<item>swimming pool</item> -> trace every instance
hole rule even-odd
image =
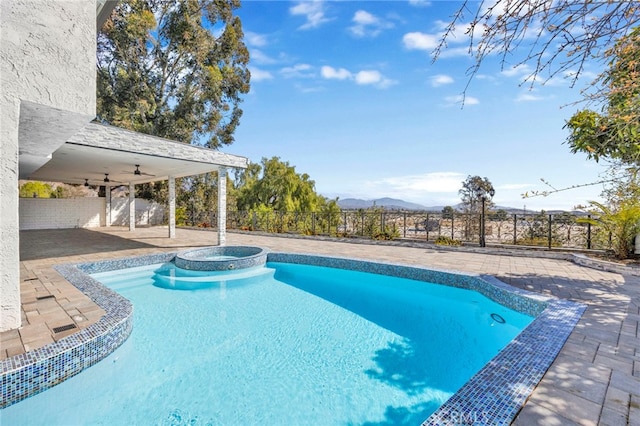
[[[479,286],[495,300],[508,294],[500,284],[484,278],[406,267],[348,260],[270,253],[271,265],[279,262],[292,263],[275,273],[279,285],[277,291],[261,282],[257,285],[226,286],[204,291],[217,294],[212,300],[203,298],[203,291],[179,292],[156,288],[168,298],[155,301],[147,308],[143,307],[145,296],[138,300],[136,295],[150,284],[120,290],[136,305],[136,326],[130,339],[116,352],[84,373],[34,398],[30,398],[3,411],[3,419],[18,411],[63,412],[67,423],[71,415],[105,414],[108,406],[124,404],[129,421],[140,404],[117,402],[120,394],[133,401],[161,401],[162,413],[143,412],[135,422],[170,423],[242,423],[341,423],[420,422],[435,410],[432,416],[481,415],[489,419],[495,410],[470,413],[463,392],[470,386],[477,395],[480,386],[500,386],[499,382],[473,379],[456,392],[463,384],[495,354],[481,350],[466,337],[455,343],[456,333],[445,333],[427,343],[418,336],[425,331],[417,326],[444,304],[429,305],[429,297],[416,297],[415,288],[404,297],[383,287],[365,306],[360,297],[362,286],[351,287],[346,294],[332,292],[321,282],[309,288],[296,287],[290,277],[303,274],[305,286],[318,275],[295,263],[336,266],[423,279],[430,274],[450,285]],[[443,382],[451,374],[435,375],[436,385],[426,385],[424,376],[432,372],[428,357],[432,348],[447,345],[482,361],[471,369],[450,363],[443,371],[457,373],[453,384]],[[537,310],[538,318],[526,329],[536,334],[548,319],[544,314],[553,303],[512,298],[508,304],[519,306],[520,310]],[[211,328],[234,334],[225,327],[208,327],[213,324],[226,325],[233,319],[254,317],[256,322],[243,327],[245,339],[207,335]],[[473,321],[502,327],[490,315],[497,312],[509,327],[516,323],[502,306],[479,310],[484,315],[471,315]],[[213,309],[213,301],[223,304],[251,289],[263,286],[252,304],[241,303],[235,308]],[[157,310],[170,312],[140,344],[136,337],[144,327],[141,317],[155,318]],[[383,303],[389,297],[397,297],[414,304],[410,309],[396,309],[395,320],[379,309],[388,310],[397,303]],[[204,329],[191,328],[188,321],[201,312],[215,313],[214,317],[206,317]],[[291,292],[313,299],[331,300],[321,307],[304,300],[291,304]],[[439,409],[422,397],[426,392],[439,404],[452,397],[456,412],[446,405]],[[184,335],[186,340],[171,343],[168,348],[158,347],[164,340],[157,336]],[[141,372],[143,377],[152,379],[151,386],[134,384],[132,371]],[[534,372],[528,380],[533,380],[543,366],[529,360],[523,367]],[[288,356],[274,356],[274,348],[263,352],[263,343],[273,342]],[[288,405],[277,402],[276,396],[284,396],[287,402],[302,409],[293,417]],[[480,307],[479,293],[458,289],[446,289],[475,294],[467,307]],[[31,408],[41,396],[56,408]],[[166,389],[155,383],[168,376],[178,379]],[[209,373],[210,386],[196,385],[194,379]],[[250,361],[266,355],[272,356],[270,363],[253,365]],[[290,373],[306,369],[320,374],[313,378]],[[288,325],[274,335],[274,317]],[[158,353],[164,354],[159,366],[148,362]],[[114,389],[120,392],[100,402],[101,395]],[[178,292],[194,297],[176,304]],[[141,358],[139,347],[156,349]],[[239,353],[250,356],[223,358],[224,353]],[[389,389],[391,397],[380,397],[380,387]],[[178,366],[181,358],[195,358],[186,366]],[[356,320],[356,325],[345,325],[344,315]],[[444,330],[439,313],[435,319],[439,330]],[[314,336],[308,341],[299,341],[296,336]],[[351,393],[335,395],[337,390],[352,389]],[[101,268],[83,265],[85,272]],[[341,287],[348,287],[353,280],[345,279]],[[222,414],[223,407],[231,407],[232,413]],[[93,388],[85,388],[84,381],[93,382]],[[503,338],[502,347],[515,335]],[[248,342],[258,345],[251,349],[243,345]],[[369,390],[364,384],[371,381],[375,386]],[[353,407],[365,407],[355,415]],[[534,344],[534,339],[518,343]],[[100,382],[95,385],[94,370]],[[312,396],[320,397],[309,405]],[[261,332],[250,335],[254,328]],[[118,379],[118,372],[127,379]],[[237,386],[225,388],[231,382]],[[54,419],[49,414],[47,424]]]

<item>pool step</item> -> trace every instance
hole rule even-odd
[[[228,287],[230,285],[237,286],[257,282],[264,278],[272,277],[275,273],[275,269],[264,267],[258,267],[232,271],[192,271],[175,268],[156,271],[154,275],[154,285],[158,287],[169,289],[188,290],[192,290],[217,287],[223,284]]]
[[[162,269],[167,267],[162,265],[147,265],[142,267],[128,268],[128,269],[91,274],[92,277],[106,286],[115,291],[127,290],[140,287],[148,286],[153,284],[151,277],[153,275],[153,271]]]

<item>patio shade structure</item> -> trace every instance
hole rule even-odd
[[[67,118],[60,112],[65,120],[58,118],[59,126],[50,120],[40,121],[52,125],[48,130],[36,125],[20,126],[20,157],[19,174],[21,179],[61,182],[71,184],[103,185],[108,188],[122,185],[129,186],[130,200],[130,229],[135,229],[134,204],[135,185],[144,183],[169,180],[169,237],[175,237],[175,178],[214,172],[219,173],[219,204],[218,208],[220,244],[224,244],[225,239],[226,195],[226,173],[229,168],[246,168],[248,164],[247,158],[210,149],[169,140],[98,123],[94,121],[84,125],[60,145],[61,136],[69,132],[63,124]],[[28,108],[33,108],[41,118],[43,114],[42,105],[27,105],[21,116],[28,120]],[[110,190],[106,190],[108,210],[110,202]],[[56,137],[52,137],[51,132],[56,133]]]

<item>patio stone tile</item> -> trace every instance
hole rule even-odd
[[[628,417],[626,413],[622,413],[618,411],[612,409],[607,406],[602,411],[598,425],[603,426],[628,426]]]
[[[2,346],[3,350],[3,359],[6,358],[11,357],[22,354],[26,352],[25,348],[21,340],[18,340],[14,342],[8,342],[6,345],[4,342]]]
[[[629,393],[611,386],[609,386],[606,393],[605,402],[607,407],[612,410],[617,411],[626,415],[629,411],[629,405],[631,396]]]
[[[45,323],[37,323],[21,327],[19,330],[21,340],[25,343],[31,343],[44,337],[48,334],[50,335],[50,330]]]
[[[562,351],[569,355],[575,356],[575,357],[589,362],[593,362],[600,345],[595,342],[581,342],[579,343],[568,340],[565,344]]]
[[[30,351],[44,346],[55,342],[55,341],[51,335],[47,335],[35,340],[27,342],[24,342],[24,346],[25,352],[29,352]]]
[[[626,358],[616,355],[603,355],[598,353],[595,358],[594,363],[605,366],[610,368],[613,370],[620,371],[625,373],[632,374],[633,367],[633,363],[632,359]]]
[[[554,370],[547,371],[545,376],[546,382],[549,385],[596,403],[603,404],[607,390],[607,384],[583,376],[578,372],[569,372],[565,370]]]
[[[612,373],[610,385],[616,388],[627,392],[633,395],[640,396],[640,379],[631,375],[632,374],[627,374],[614,370]]]
[[[574,357],[561,352],[552,365],[551,369],[557,369],[569,372],[578,372],[582,377],[591,379],[603,383],[609,383],[612,371],[609,367],[593,364]]]
[[[629,417],[629,425],[640,426],[640,396],[637,394],[631,396],[630,408]]]
[[[534,425],[557,426],[570,426],[579,425],[579,423],[574,422],[564,417],[557,413],[530,401],[530,402],[525,405],[512,424],[515,426],[529,426]]]
[[[529,401],[539,405],[580,425],[597,425],[602,407],[601,404],[593,402],[561,389],[546,382],[541,384],[536,388],[536,392],[530,397]]]

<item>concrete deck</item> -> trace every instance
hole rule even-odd
[[[278,251],[331,255],[490,274],[514,286],[587,304],[588,308],[556,359],[515,420],[516,425],[640,425],[640,277],[600,271],[561,260],[434,250],[429,246],[417,247],[353,243],[230,233],[227,237],[227,245],[256,245]],[[216,232],[178,229],[176,239],[167,239],[167,228],[137,228],[133,233],[123,228],[23,231],[20,236],[23,326],[19,329],[0,334],[0,359],[40,347],[73,333],[98,320],[103,311],[54,271],[51,265],[110,259],[218,244]],[[55,332],[54,328],[72,324],[77,328]]]

